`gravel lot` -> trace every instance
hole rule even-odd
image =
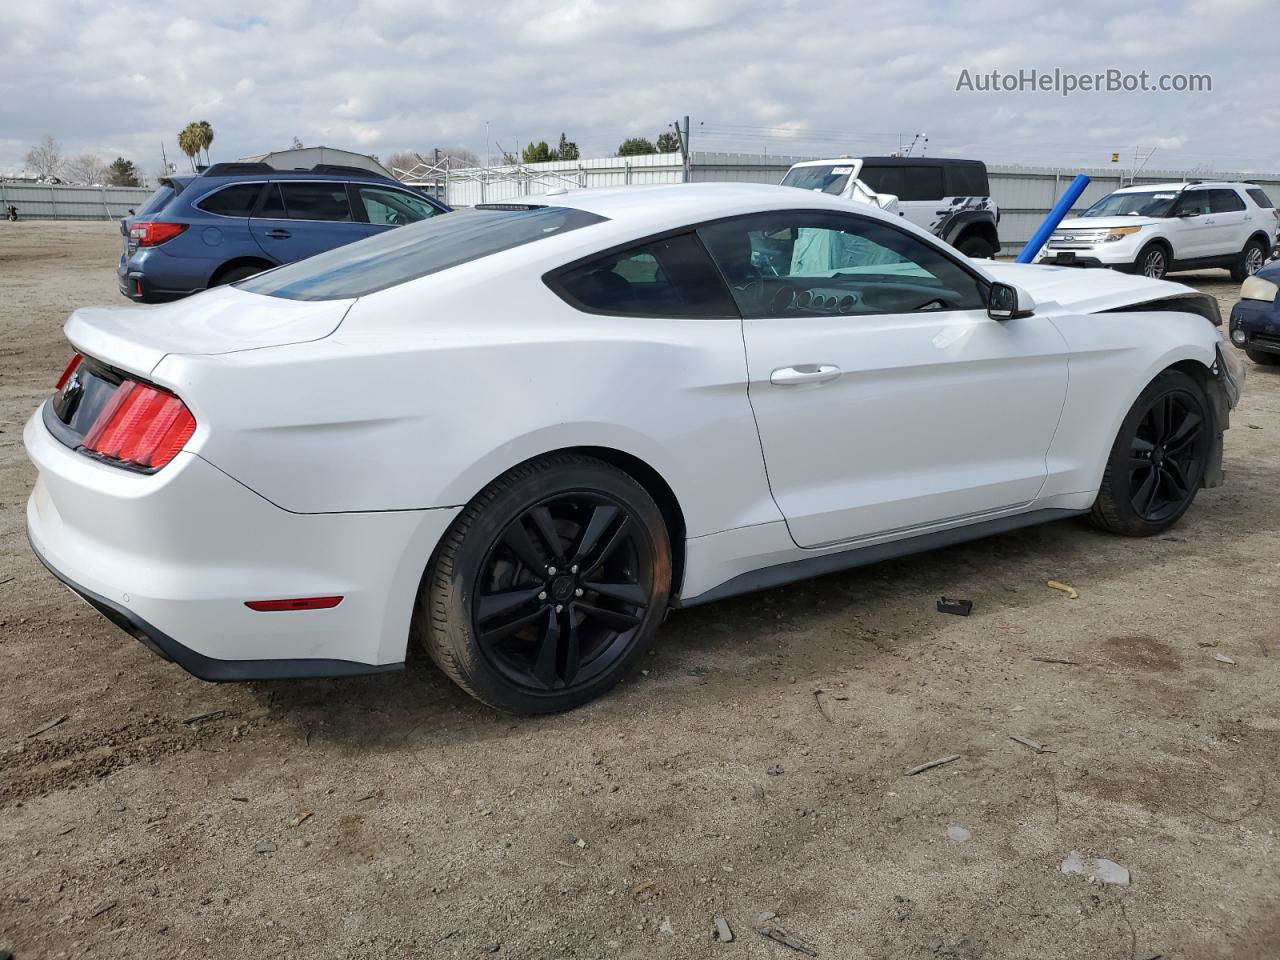
[[[1171,535],[1146,542],[1111,538],[1071,520],[673,615],[641,669],[605,700],[568,715],[527,721],[498,715],[469,700],[425,662],[382,678],[210,686],[155,657],[63,590],[30,554],[24,535],[24,504],[34,474],[21,449],[21,424],[48,392],[69,355],[60,324],[79,304],[125,304],[114,288],[115,223],[0,223],[0,760],[0,947],[21,959],[64,956],[153,957],[801,958],[751,928],[760,913],[826,959],[1280,958],[1280,652],[1275,625],[1280,503],[1274,495],[1280,436],[1280,375],[1254,365],[1226,444],[1227,486],[1206,492]],[[1131,886],[1104,885],[1059,869],[1071,850],[1127,867]],[[1237,291],[1221,270],[1180,278],[1230,303]],[[935,613],[937,594],[974,599],[968,619]],[[908,768],[955,753],[960,759],[912,777]],[[733,943],[712,940],[716,916],[733,928]],[[1044,586],[1049,578],[1075,586],[1079,600]],[[1039,754],[1010,735],[1044,743]]]

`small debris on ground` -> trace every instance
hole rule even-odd
[[[972,835],[970,830],[960,825],[953,824],[948,826],[947,831],[948,838],[956,842],[961,843],[969,841]]]
[[[785,772],[782,764],[773,764],[767,768],[767,774],[770,776],[780,776]]]
[[[309,819],[314,815],[313,811],[308,810],[300,813],[290,820],[289,825],[292,828],[296,828]]]
[[[1064,658],[1037,656],[1033,656],[1029,659],[1033,661],[1056,664],[1079,665],[1079,661]]]
[[[1220,641],[1217,639],[1209,639],[1207,640],[1202,640],[1198,641],[1198,646],[1206,648],[1209,648],[1218,646]]]
[[[721,917],[714,917],[714,924],[715,928],[714,935],[714,939],[722,943],[728,943],[734,941],[734,935],[730,927],[725,918]]]
[[[103,902],[93,909],[88,918],[93,919],[106,913],[117,906],[117,901],[112,900]]]
[[[936,602],[936,608],[938,612],[962,616],[969,616],[973,608],[973,601],[965,599],[950,598],[943,596],[939,596]]]
[[[659,932],[668,935],[674,935],[674,930],[669,917],[663,917],[659,925]]]
[[[1045,585],[1052,589],[1060,591],[1066,594],[1069,599],[1079,599],[1079,594],[1076,589],[1069,585],[1056,580],[1048,580]]]
[[[818,951],[807,944],[795,938],[779,927],[774,925],[772,921],[776,915],[771,913],[766,913],[757,918],[757,922],[754,928],[757,933],[782,945],[811,957],[818,957]]]
[[[260,854],[272,853],[277,849],[275,844],[268,841],[258,843],[255,847],[254,852]]]
[[[1232,657],[1222,654],[1215,654],[1214,659],[1219,662],[1233,665],[1237,663]]]
[[[655,881],[644,881],[631,887],[628,892],[632,898],[642,901],[646,900],[656,892],[656,885]]]
[[[906,776],[913,776],[926,771],[955,761],[961,758],[962,755],[951,755],[921,764],[906,771]]]
[[[37,728],[26,735],[28,739],[33,738],[59,725],[69,719],[69,715],[63,714]]]
[[[211,721],[224,718],[228,715],[228,711],[224,709],[220,709],[199,713],[188,717],[182,721],[186,725],[194,725],[202,722]]]
[[[1010,739],[1023,745],[1029,748],[1038,754],[1045,751],[1043,744],[1029,738],[1018,735],[1010,735]]]
[[[1130,875],[1128,870],[1113,861],[1102,858],[1086,861],[1078,851],[1072,850],[1061,865],[1061,871],[1065,874],[1086,876],[1089,882],[1123,886],[1130,886]]]

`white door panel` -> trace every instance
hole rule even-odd
[[[751,397],[764,448],[771,489],[798,545],[810,547],[1015,507],[1035,499],[1046,477],[1046,454],[1065,398],[1067,377],[1064,341],[1050,322],[1036,316],[1001,323],[976,310],[863,316],[757,318],[744,322]],[[776,382],[780,370],[815,371],[814,382]]]

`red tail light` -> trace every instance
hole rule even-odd
[[[246,601],[245,605],[253,610],[261,612],[273,612],[299,610],[328,609],[335,607],[342,601],[343,596],[326,596],[320,597],[277,600]]]
[[[61,391],[69,380],[82,361],[82,355],[75,353],[65,368],[58,380],[55,387],[55,391]]]
[[[172,460],[193,434],[196,425],[192,414],[178,397],[151,385],[127,380],[117,389],[98,415],[84,437],[82,447],[102,457],[147,470],[158,469]]]
[[[164,243],[179,235],[187,229],[187,224],[155,222],[135,222],[130,229],[130,238],[136,241],[138,247],[153,247]]]

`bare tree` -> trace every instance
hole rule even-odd
[[[92,153],[83,153],[66,161],[63,168],[65,178],[75,183],[86,185],[98,185],[106,183],[110,175],[109,167],[102,157]]]
[[[28,151],[25,157],[25,163],[27,167],[33,170],[38,177],[45,178],[56,176],[62,168],[64,163],[60,144],[50,135],[46,135],[42,140]]]

